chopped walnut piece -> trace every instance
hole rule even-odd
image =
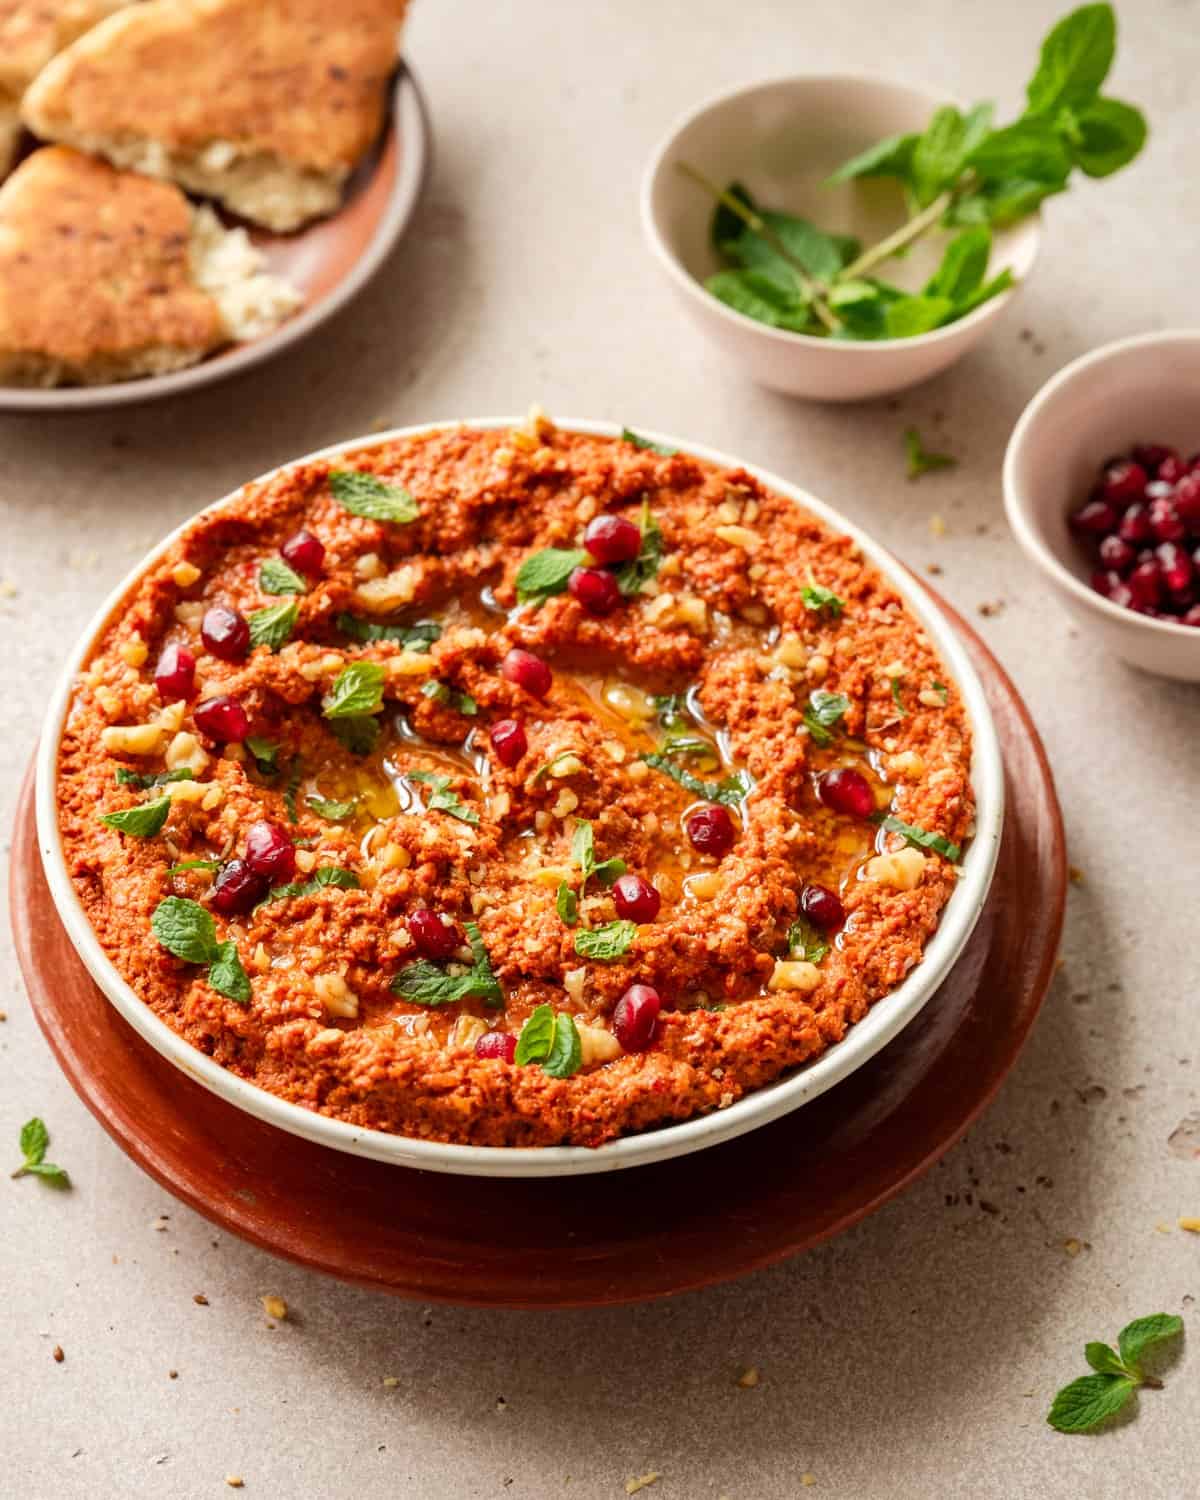
[[[863,871],[863,878],[902,891],[910,891],[920,883],[927,857],[915,848],[907,847],[896,851],[878,855],[867,861]]]
[[[181,588],[188,588],[201,577],[201,570],[190,562],[183,560],[176,564],[171,570],[171,576],[174,583]]]

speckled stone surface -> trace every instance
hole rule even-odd
[[[1114,90],[1147,106],[1155,134],[1136,168],[1050,204],[1043,260],[1013,315],[976,355],[899,404],[825,410],[762,393],[722,366],[683,323],[639,240],[635,189],[648,150],[676,114],[719,87],[790,69],[875,68],[1014,107],[1038,39],[1059,6],[1020,0],[995,8],[933,0],[786,9],[767,0],[611,0],[603,6],[421,3],[408,48],[432,104],[436,169],[413,232],[370,291],[325,333],[259,375],[176,403],[76,419],[0,420],[0,821],[5,826],[57,665],[100,598],[162,531],[246,477],[288,457],[388,422],[522,411],[535,399],[555,414],[611,418],[694,436],[800,480],[870,528],[970,613],[1026,694],[1057,768],[1079,884],[1072,887],[1063,968],[1027,1051],[983,1122],[925,1180],[853,1232],[803,1258],[716,1290],[625,1311],[497,1314],[398,1303],[309,1276],[213,1231],[129,1165],[72,1095],[35,1029],[4,933],[0,963],[0,1141],[15,1165],[20,1122],[41,1112],[77,1185],[69,1196],[0,1174],[0,1448],[4,1490],[25,1500],[217,1496],[239,1475],[248,1494],[290,1500],[323,1496],[620,1498],[629,1479],[658,1471],[654,1500],[778,1500],[804,1493],[849,1497],[1181,1497],[1195,1492],[1200,1436],[1200,1239],[1173,1226],[1200,1211],[1200,1160],[1168,1140],[1200,1107],[1195,894],[1199,691],[1136,676],[1075,635],[1010,542],[1001,511],[999,464],[1013,419],[1044,378],[1089,346],[1193,315],[1199,219],[1187,183],[1199,127],[1200,7],[1188,0],[1128,4]],[[1154,1309],[1183,1312],[1192,1344],[1133,1420],[1093,1439],[1056,1436],[1042,1420],[1055,1387],[1083,1370],[1081,1344]],[[905,484],[900,432],[910,422],[962,460],[957,470]],[[292,1315],[271,1329],[258,1298],[284,1296]]]

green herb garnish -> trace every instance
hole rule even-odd
[[[540,1061],[548,1056],[555,1037],[555,1022],[553,1008],[548,1004],[541,1004],[534,1009],[523,1027],[519,1036],[514,1060],[519,1066]]]
[[[221,867],[220,861],[199,858],[185,861],[169,866],[165,872],[166,876],[170,877],[193,870],[201,870],[211,872],[218,871]]]
[[[478,712],[478,703],[469,693],[451,688],[448,684],[435,680],[429,680],[424,683],[421,690],[423,695],[445,706],[451,707],[465,716],[474,717]]]
[[[679,450],[640,436],[626,426],[621,432],[621,440],[640,450],[652,452],[660,456],[675,456]]]
[[[815,613],[827,612],[832,619],[840,618],[845,608],[845,602],[829,589],[810,583],[802,588],[801,593],[802,602],[807,609]]]
[[[126,785],[145,790],[176,782],[197,779],[195,771],[185,765],[177,768],[159,773],[146,773],[136,772],[124,767],[117,767],[115,774],[117,784]]]
[[[307,806],[313,810],[316,815],[327,821],[340,822],[349,819],[354,813],[358,805],[358,797],[353,797],[344,801],[325,799],[315,794],[309,794],[305,800]]]
[[[330,730],[346,750],[353,755],[361,757],[370,753],[374,748],[381,733],[381,725],[379,719],[369,715],[357,715],[344,718],[332,719],[329,724]]]
[[[407,489],[389,484],[371,472],[352,470],[332,471],[329,476],[330,490],[336,500],[352,515],[378,521],[406,524],[415,520],[419,514],[418,503]]]
[[[582,1065],[581,1043],[575,1020],[566,1013],[555,1014],[550,1004],[542,1004],[534,1009],[519,1035],[515,1059],[519,1065],[540,1064],[544,1072],[555,1078],[571,1077]]]
[[[158,942],[176,957],[188,963],[208,965],[207,980],[211,987],[224,996],[244,1005],[251,999],[250,981],[242,968],[234,941],[218,942],[213,918],[203,906],[187,898],[168,896],[159,902],[151,918],[152,931]]]
[[[291,637],[298,619],[299,605],[293,600],[287,600],[251,613],[247,617],[252,647],[267,646],[273,652],[278,652]]]
[[[605,887],[611,886],[627,869],[625,861],[616,856],[600,863],[595,862],[593,826],[588,820],[577,819],[573,833],[571,851],[573,860],[581,871],[580,896],[587,881],[593,876]]]
[[[524,560],[517,573],[515,581],[518,602],[539,605],[551,597],[565,592],[571,572],[583,564],[587,555],[585,551],[574,549],[547,548],[534,553]]]
[[[452,777],[423,771],[406,772],[408,780],[430,785],[431,791],[426,801],[429,811],[444,811],[449,815],[471,826],[478,826],[479,815],[463,803],[457,793],[450,790]]]
[[[376,663],[355,660],[341,669],[323,703],[323,715],[329,719],[350,718],[373,714],[381,710],[386,672],[384,667]]]
[[[262,737],[256,736],[248,736],[244,743],[255,763],[256,770],[265,779],[272,779],[279,774],[278,755],[281,746]]]
[[[577,752],[573,749],[567,749],[557,753],[535,770],[532,774],[529,783],[531,787],[553,773],[554,769],[569,758],[578,758]]]
[[[145,803],[115,812],[101,815],[100,821],[107,826],[125,834],[142,838],[155,836],[163,829],[171,808],[171,798],[167,796],[154,801]]]
[[[637,557],[621,565],[615,574],[620,591],[625,596],[637,595],[646,583],[654,579],[658,572],[661,560],[663,544],[662,532],[650,511],[649,502],[644,499],[640,516],[641,546]]]
[[[938,693],[941,697],[944,705],[948,701],[949,693],[949,688],[943,683],[939,681],[934,681],[931,685],[932,690]]]
[[[930,849],[940,854],[952,863],[957,863],[961,858],[961,849],[959,845],[950,841],[941,834],[928,831],[916,825],[908,824],[893,816],[885,816],[879,819],[881,825],[884,829],[901,835],[909,845]]]
[[[810,701],[803,714],[803,721],[814,743],[822,748],[827,747],[833,742],[832,730],[836,728],[852,704],[845,695],[819,690],[811,694]]]
[[[684,695],[680,694],[654,695],[652,700],[660,724],[668,731],[685,721],[686,705]]]
[[[323,866],[314,870],[308,881],[294,882],[272,888],[258,905],[262,905],[282,900],[291,900],[310,895],[314,895],[327,888],[350,890],[362,888],[359,876],[353,871],[339,866]]]
[[[302,778],[303,771],[301,758],[297,755],[293,758],[289,768],[288,778],[283,794],[283,798],[289,821],[294,824],[298,822],[297,795]]]
[[[901,679],[893,676],[890,680],[890,691],[892,699],[901,719],[907,716],[907,711],[904,706],[900,692],[900,687]]]
[[[1141,1358],[1147,1350],[1164,1340],[1180,1336],[1185,1328],[1180,1316],[1161,1313],[1131,1321],[1118,1334],[1118,1350],[1098,1340],[1085,1344],[1085,1359],[1095,1373],[1078,1378],[1060,1390],[1055,1397],[1047,1418],[1048,1424],[1062,1432],[1079,1433],[1090,1431],[1121,1410],[1139,1387],[1161,1389],[1161,1380],[1144,1372]]]
[[[431,644],[440,638],[442,631],[441,625],[434,620],[418,621],[408,625],[377,623],[361,619],[347,612],[340,612],[336,618],[336,627],[340,632],[361,643],[389,640],[399,642],[405,649],[419,653],[427,652]]]
[[[904,438],[907,464],[907,477],[911,482],[919,479],[923,474],[955,466],[958,460],[947,454],[928,451],[924,448],[919,432],[914,426],[905,430]]]
[[[600,962],[613,962],[623,957],[635,940],[637,933],[637,924],[630,920],[622,919],[608,922],[591,929],[581,929],[576,933],[574,943],[575,950],[580,956]]]
[[[578,898],[573,890],[564,882],[560,882],[556,891],[556,912],[562,922],[568,927],[573,928],[579,924],[579,913]]]
[[[789,958],[804,960],[818,965],[829,952],[829,944],[813,925],[805,917],[798,917],[790,924],[787,935],[787,943]]]
[[[287,564],[282,558],[272,557],[262,563],[259,574],[259,586],[262,592],[269,595],[302,595],[308,592],[308,583],[306,579]]]
[[[22,1164],[10,1174],[14,1179],[26,1175],[33,1175],[58,1188],[68,1188],[71,1183],[66,1169],[44,1160],[50,1138],[44,1122],[38,1117],[33,1117],[22,1127],[19,1137],[19,1144],[23,1159]]]
[[[705,762],[708,766],[715,767],[720,764],[719,752],[711,742],[699,736],[683,734],[667,736],[661,747],[661,754],[677,758],[693,758]]]
[[[436,1006],[472,998],[480,999],[490,1005],[503,1005],[503,992],[492,968],[477,924],[468,921],[464,926],[472,954],[472,963],[469,968],[459,965],[440,966],[423,958],[407,965],[390,982],[391,991],[416,1004]],[[450,972],[461,968],[464,972]]]
[[[753,784],[748,774],[743,771],[735,772],[718,782],[708,782],[696,777],[675,763],[666,754],[651,752],[640,757],[649,765],[667,775],[696,796],[705,800],[735,806],[741,803],[749,793]]]

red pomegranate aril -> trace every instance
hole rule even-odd
[[[1121,575],[1112,570],[1098,569],[1091,574],[1090,584],[1093,590],[1105,597],[1111,598],[1116,591],[1126,587]]]
[[[1180,623],[1193,627],[1200,627],[1200,603],[1190,607],[1181,618]]]
[[[1073,529],[1086,535],[1104,535],[1113,530],[1118,524],[1117,512],[1108,500],[1100,498],[1093,498],[1080,507],[1070,518],[1070,523]]]
[[[504,657],[500,670],[503,677],[538,698],[544,698],[550,689],[552,681],[551,669],[543,659],[525,649],[514,647]]]
[[[1151,501],[1149,509],[1149,523],[1151,535],[1158,542],[1175,542],[1183,540],[1186,534],[1186,529],[1176,510],[1173,500],[1162,498]]]
[[[230,695],[219,695],[198,704],[194,711],[196,726],[217,743],[232,743],[244,740],[249,731],[249,717],[237,698]]]
[[[614,902],[618,917],[642,924],[653,922],[658,915],[661,905],[661,897],[658,891],[649,881],[637,874],[624,874],[615,881],[612,889]]]
[[[1194,583],[1181,591],[1171,593],[1169,602],[1172,614],[1176,615],[1187,612],[1200,598],[1197,588]]]
[[[842,901],[831,889],[815,883],[804,886],[800,900],[800,908],[802,915],[823,932],[835,931],[845,923],[845,911]]]
[[[264,876],[253,871],[244,859],[235,859],[224,866],[217,876],[213,886],[212,905],[223,916],[234,916],[246,913],[268,893],[268,882]]]
[[[1156,558],[1161,568],[1163,580],[1168,591],[1173,595],[1182,593],[1192,584],[1194,573],[1192,562],[1186,551],[1175,542],[1163,542],[1155,550]]]
[[[1175,487],[1173,497],[1176,514],[1183,523],[1195,534],[1200,534],[1200,473],[1193,472],[1185,475]]]
[[[154,680],[159,696],[166,701],[190,700],[195,695],[195,658],[192,652],[185,647],[170,643],[164,648],[155,667]]]
[[[207,650],[213,655],[224,661],[235,663],[244,660],[250,648],[250,633],[247,621],[239,612],[226,605],[215,605],[206,611],[201,624],[201,638]]]
[[[721,804],[706,804],[706,805],[689,814],[684,823],[685,830],[690,841],[699,852],[719,859],[732,848],[736,838],[736,827],[730,814]]]
[[[642,545],[642,537],[639,527],[626,517],[608,514],[595,517],[588,525],[584,534],[584,547],[600,564],[614,564],[629,561],[638,556]]]
[[[1130,574],[1126,582],[1133,599],[1134,607],[1157,607],[1161,601],[1164,581],[1160,564],[1156,560],[1140,563]]]
[[[1163,480],[1153,480],[1146,485],[1145,498],[1147,502],[1172,498],[1174,493],[1174,485]]]
[[[408,932],[418,952],[424,957],[435,960],[449,959],[464,943],[463,935],[455,923],[444,921],[440,915],[427,908],[412,911],[407,920]]]
[[[1098,549],[1098,557],[1104,567],[1122,573],[1128,571],[1136,561],[1136,554],[1133,547],[1117,535],[1111,534],[1101,539]]]
[[[523,725],[517,720],[508,719],[499,721],[492,726],[490,732],[490,740],[498,760],[506,767],[512,768],[523,758],[528,748],[527,736]]]
[[[1149,515],[1145,505],[1139,502],[1128,507],[1123,514],[1119,524],[1118,533],[1121,539],[1134,546],[1143,542],[1150,537]]]
[[[615,576],[601,568],[576,567],[568,578],[568,593],[592,615],[604,617],[612,613],[621,601],[622,596]]]
[[[502,1060],[510,1063],[514,1061],[517,1045],[517,1037],[510,1033],[491,1031],[481,1036],[475,1044],[475,1056],[487,1059]]]
[[[1132,457],[1134,461],[1148,471],[1156,472],[1161,464],[1169,458],[1177,459],[1178,455],[1175,450],[1165,445],[1149,443],[1150,444],[1135,444],[1132,449]]]
[[[315,578],[321,573],[325,556],[325,547],[316,536],[306,529],[302,529],[284,541],[280,547],[280,553],[284,560],[297,571],[309,578]]]
[[[861,773],[849,768],[838,768],[826,772],[818,778],[817,788],[819,800],[826,806],[837,812],[862,819],[870,818],[876,811],[874,796],[869,784]]]
[[[1177,483],[1188,471],[1188,466],[1177,454],[1171,453],[1166,456],[1159,465],[1155,476],[1157,480],[1173,484]]]
[[[633,1053],[646,1051],[653,1043],[662,1004],[660,995],[652,986],[636,984],[627,989],[619,999],[613,1013],[613,1032],[624,1050]]]
[[[1141,465],[1125,460],[1118,460],[1106,466],[1100,481],[1100,496],[1114,506],[1123,506],[1143,497],[1149,477]]]
[[[296,870],[296,848],[289,834],[279,825],[264,820],[253,823],[247,832],[245,844],[245,861],[254,872],[265,877],[275,884],[285,884],[292,880]]]

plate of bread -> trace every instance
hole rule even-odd
[[[420,91],[398,48],[407,0],[0,0],[0,410],[57,410],[144,401],[208,384],[282,352],[331,316],[367,282],[399,239],[416,207],[429,155],[429,123]]]

